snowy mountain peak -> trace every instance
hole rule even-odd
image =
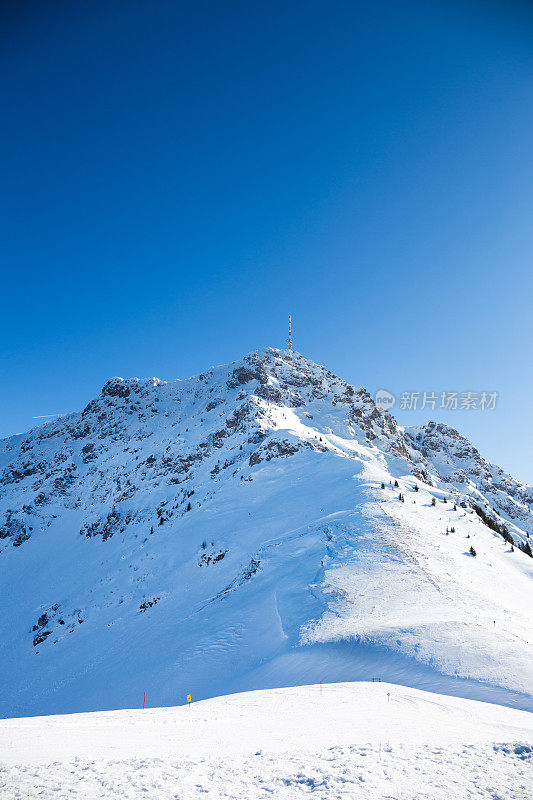
[[[431,421],[423,425],[405,429],[406,442],[412,450],[414,459],[419,458],[428,472],[435,474],[444,484],[453,485],[470,496],[473,502],[480,502],[486,509],[522,526],[528,533],[533,533],[532,521],[533,489],[518,482],[498,467],[487,462],[473,445],[455,429],[440,423]]]
[[[5,656],[0,674],[14,686],[5,711],[23,713],[128,705],[140,677],[158,686],[160,704],[170,702],[176,673],[201,696],[247,688],[318,679],[329,663],[327,680],[352,679],[362,667],[361,654],[347,657],[343,644],[358,637],[390,653],[389,666],[411,659],[419,679],[429,663],[442,675],[473,675],[508,691],[526,691],[529,679],[518,641],[531,641],[527,620],[520,617],[529,590],[533,563],[525,551],[532,528],[531,491],[491,465],[457,431],[435,422],[402,431],[391,415],[378,409],[366,389],[355,387],[297,352],[267,348],[184,380],[111,378],[82,412],[68,415],[0,443],[0,557],[4,578],[2,639]],[[511,615],[518,639],[509,648],[517,673],[504,680],[486,666],[463,661],[474,640],[486,656],[502,644],[483,619]],[[447,649],[467,613],[465,604],[480,609],[480,628],[472,629],[450,662]],[[137,671],[125,681],[122,666],[133,653]],[[468,560],[473,543],[478,554],[474,566]],[[496,585],[501,596],[497,601],[490,593]],[[113,695],[119,674],[122,689]]]
[[[58,515],[50,508],[59,500],[62,508],[84,511],[83,532],[112,536],[107,520],[112,511],[115,524],[119,515],[131,521],[137,512],[126,508],[131,499],[148,507],[168,502],[168,492],[180,487],[182,498],[194,488],[201,498],[211,494],[218,481],[269,460],[290,456],[303,449],[349,457],[357,456],[359,446],[379,445],[385,451],[407,456],[405,445],[392,416],[377,409],[367,390],[354,388],[324,368],[295,352],[268,349],[248,354],[238,362],[213,368],[189,379],[165,382],[156,378],[127,380],[115,377],[105,383],[99,396],[90,402],[82,412],[51,421],[23,436],[11,437],[0,444],[0,500],[4,505],[6,517],[0,536],[18,546],[47,528]],[[122,522],[119,527],[124,530],[128,523]],[[122,514],[115,507],[125,508]]]

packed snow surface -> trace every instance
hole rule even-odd
[[[532,800],[533,718],[529,713],[490,704],[435,694],[391,684],[366,682],[307,686],[250,692],[207,700],[188,706],[4,720],[0,724],[0,794],[4,800],[25,798],[103,800],[150,798],[161,800],[186,800],[202,797],[254,800],[265,798],[366,798],[370,800],[467,800]]]

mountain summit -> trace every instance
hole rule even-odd
[[[296,352],[266,349],[182,381],[110,379],[85,409],[0,442],[1,677],[10,690],[1,700],[2,715],[42,714],[137,706],[145,690],[152,705],[177,704],[190,692],[195,699],[245,689],[373,677],[531,708],[533,692],[530,536],[533,532],[533,491],[491,464],[456,430],[434,422],[402,430],[391,415],[378,409],[366,389],[356,388]]]

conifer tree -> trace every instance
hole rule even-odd
[[[533,558],[533,552],[530,544],[528,540],[522,544],[519,545],[520,549],[527,555],[532,558]]]

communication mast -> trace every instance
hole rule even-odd
[[[289,334],[287,343],[288,345],[288,350],[292,352],[292,334],[291,319],[291,315],[289,315]]]

